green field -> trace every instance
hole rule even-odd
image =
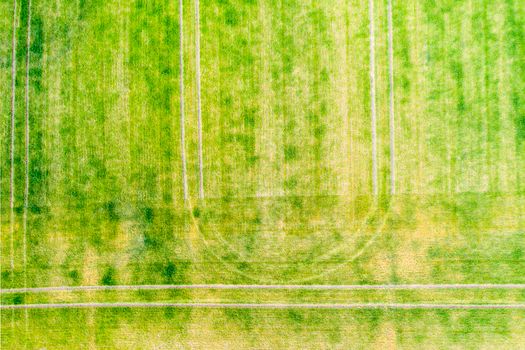
[[[199,0],[37,0],[0,0],[0,266],[1,270],[0,347],[4,349],[521,349],[525,341],[525,41],[525,1],[517,0]],[[224,289],[211,287],[170,290],[116,290],[111,288],[128,285],[313,285],[340,286],[469,284],[502,287],[383,289]],[[137,303],[284,305],[288,307],[137,307]],[[416,305],[409,310],[389,306],[327,309],[296,307],[292,305]],[[7,306],[84,303],[92,306],[54,309],[11,309]],[[13,288],[107,286],[105,290],[20,291]],[[95,307],[93,303],[135,303],[133,307]],[[481,305],[522,305],[518,308],[475,309]],[[448,307],[421,308],[430,304]]]

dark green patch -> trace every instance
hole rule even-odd
[[[77,271],[79,270],[72,270],[67,273],[68,278],[70,278],[75,285],[79,284],[81,281],[81,277],[79,272]]]
[[[13,303],[15,305],[19,305],[24,303],[25,296],[23,295],[25,294],[15,294],[13,298],[12,304]]]
[[[298,323],[300,324],[304,322],[304,316],[301,312],[294,310],[289,310],[288,313],[288,318],[294,323]]]
[[[107,267],[100,281],[101,284],[104,285],[115,285],[117,284],[116,275],[116,270],[112,267]]]
[[[297,147],[293,145],[286,145],[284,150],[285,160],[286,161],[292,161],[297,159],[298,153]]]
[[[201,211],[199,207],[195,207],[192,212],[193,216],[193,217],[198,218],[200,218],[201,214]]]
[[[228,7],[224,14],[225,22],[227,25],[232,26],[236,26],[239,22],[238,14],[234,7]]]

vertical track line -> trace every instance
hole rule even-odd
[[[1,148],[0,150],[0,266],[4,265],[3,264],[3,244],[2,240],[3,234],[3,216],[2,218],[3,208],[2,204],[3,198],[2,188],[3,178],[3,153]],[[0,350],[1,348],[3,331],[2,333],[2,314],[0,309]],[[0,133],[1,137],[4,137],[4,126],[2,122],[0,129]],[[2,290],[2,277],[0,274],[0,290]],[[0,304],[4,303],[0,295]]]
[[[197,106],[198,122],[198,149],[199,171],[199,198],[202,199],[204,198],[204,190],[203,167],[203,147],[202,124],[201,94],[201,82],[200,59],[200,9],[199,0],[195,0],[195,23],[196,27],[195,44],[196,54],[195,52],[196,68]]]
[[[375,54],[374,11],[374,0],[369,0],[369,20],[370,42],[370,97],[371,119],[372,152],[372,191],[374,196],[378,196],[377,162],[377,142],[376,119],[376,93],[375,70]]]
[[[12,44],[12,74],[11,78],[12,82],[11,109],[11,128],[10,132],[11,136],[10,145],[10,218],[10,257],[11,279],[11,284],[14,284],[14,208],[14,158],[15,136],[16,97],[16,36],[18,23],[17,18],[17,0],[13,0],[13,21]],[[11,329],[14,329],[14,311],[11,314]]]
[[[14,231],[14,158],[15,136],[15,126],[16,104],[16,33],[18,24],[17,21],[17,0],[13,0],[13,20],[12,43],[12,58],[11,81],[12,94],[11,95],[11,108],[10,151],[10,183],[9,187],[10,191],[10,264],[12,276],[11,277],[13,280],[14,264],[14,241],[13,237]]]
[[[180,71],[180,121],[181,143],[181,151],[182,171],[183,193],[184,201],[186,202],[188,198],[187,177],[186,159],[185,146],[185,128],[184,123],[185,123],[184,90],[184,55],[183,48],[184,50],[183,33],[183,0],[179,0],[179,15],[180,53],[179,57]]]
[[[23,257],[24,271],[23,282],[25,289],[27,286],[27,219],[29,199],[29,152],[30,138],[29,131],[30,133],[29,118],[29,97],[30,79],[29,75],[30,63],[31,29],[31,0],[28,0],[27,6],[28,6],[27,30],[26,53],[25,99],[25,180],[24,197],[23,220]],[[28,313],[25,311],[25,324],[26,336],[28,333]]]
[[[3,219],[2,215],[3,211],[2,202],[3,198],[2,191],[2,187],[1,185],[3,181],[3,156],[2,151],[0,148],[0,266],[4,265],[3,264],[3,255],[1,252],[3,252],[3,241],[2,243],[3,232],[2,228],[3,226]],[[0,309],[0,348],[1,350],[2,338],[2,314]],[[0,130],[1,136],[4,137],[4,129],[2,123]],[[2,290],[2,277],[0,274],[0,290]],[[2,298],[0,295],[0,304],[4,304]]]
[[[390,90],[389,97],[389,108],[390,154],[390,191],[393,196],[396,192],[396,183],[395,178],[396,174],[395,159],[395,125],[394,80],[394,59],[393,36],[393,13],[392,4],[393,0],[388,0],[388,44],[389,66],[389,86]]]

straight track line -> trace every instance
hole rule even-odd
[[[15,138],[16,99],[16,55],[16,45],[17,43],[16,36],[18,24],[17,17],[17,0],[13,0],[13,19],[12,42],[12,55],[11,78],[12,82],[11,109],[10,152],[10,180],[9,184],[10,196],[10,258],[11,278],[11,282],[14,283],[14,215],[14,203],[15,199],[14,194],[15,189],[14,178],[15,167],[14,166]],[[11,315],[11,328],[14,329],[14,309]]]
[[[184,57],[183,24],[183,0],[179,0],[179,17],[180,51],[179,59],[180,69],[180,122],[181,144],[182,177],[183,187],[183,193],[184,201],[187,201],[188,197],[187,176],[186,156],[185,149],[185,116],[184,93]]]
[[[392,4],[393,0],[388,0],[388,45],[389,67],[389,113],[390,145],[390,191],[393,196],[396,191],[396,184],[395,180],[396,176],[395,159],[395,110],[394,79],[394,59],[393,36],[393,13]]]
[[[26,58],[25,97],[25,170],[24,202],[23,213],[23,262],[24,266],[23,277],[24,288],[27,287],[27,219],[29,199],[29,158],[30,136],[29,113],[29,107],[30,105],[29,100],[30,78],[29,74],[30,64],[31,34],[31,0],[28,0],[27,4],[28,8],[26,48]],[[25,330],[27,335],[29,328],[27,309],[25,315]]]
[[[31,27],[31,0],[28,0],[28,15],[26,51],[26,62],[25,68],[26,72],[25,81],[25,157],[24,161],[25,165],[25,174],[24,178],[25,182],[24,191],[24,212],[23,216],[24,248],[24,270],[27,262],[26,251],[27,219],[27,214],[29,199],[29,147],[30,141],[29,110],[30,103],[29,100],[30,78],[29,76],[30,62]]]
[[[199,198],[204,199],[204,190],[203,167],[203,146],[202,123],[201,93],[201,81],[200,58],[200,9],[199,0],[195,0],[195,22],[196,27],[195,44],[196,51],[195,55],[196,63],[197,106],[198,126],[198,149],[199,171]]]
[[[369,0],[369,13],[370,59],[370,96],[371,118],[372,151],[372,191],[374,195],[378,196],[378,181],[377,174],[378,170],[377,163],[377,152],[376,109],[376,90],[375,67],[375,52],[374,7],[374,0]]]
[[[24,199],[23,231],[24,235],[24,274],[26,273],[27,255],[26,257],[27,249],[27,214],[29,199],[29,147],[30,141],[29,110],[30,103],[29,100],[30,76],[29,78],[30,60],[31,28],[31,0],[28,0],[28,13],[26,53],[26,63],[25,70],[26,68],[25,91],[25,157],[24,161],[25,165],[25,176]],[[24,285],[26,284],[27,277],[24,275]]]
[[[525,310],[525,304],[420,304],[377,303],[330,304],[300,303],[196,303],[148,303],[119,302],[115,303],[67,303],[33,304],[0,305],[0,309],[55,309],[78,308],[218,308],[222,309],[226,308],[247,309],[402,309],[406,310],[413,309],[432,309],[467,310],[477,309],[481,310],[492,309],[510,309]]]
[[[268,285],[248,284],[244,285],[228,284],[197,284],[193,285],[123,285],[101,286],[68,286],[46,287],[0,289],[0,294],[29,293],[64,292],[89,291],[122,291],[145,290],[166,290],[189,289],[205,289],[228,290],[432,290],[455,289],[459,290],[472,289],[488,290],[489,289],[525,289],[525,284],[399,284],[365,285]]]
[[[14,266],[14,193],[14,169],[15,135],[16,100],[16,35],[18,23],[17,22],[17,0],[13,0],[13,16],[12,47],[11,84],[12,91],[11,98],[11,109],[10,152],[10,183],[9,187],[10,191],[10,263],[11,271],[13,274]]]

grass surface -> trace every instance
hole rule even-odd
[[[389,60],[388,0],[375,1],[371,25],[369,1],[201,0],[197,28],[195,1],[182,1],[182,35],[178,1],[0,0],[0,181],[1,289],[53,286],[166,284],[374,284],[525,283],[525,2],[516,0],[472,1],[392,0],[393,66]],[[161,308],[74,309],[52,310],[0,310],[2,349],[136,348],[313,348],[520,348],[524,340],[524,310],[413,310],[195,309]],[[2,304],[105,302],[298,303],[524,304],[525,292],[519,289],[310,291],[312,290],[207,290],[63,292],[1,294]],[[199,198],[199,130],[196,37],[200,39],[203,199]],[[184,202],[182,166],[181,111],[185,132],[184,148],[189,200]],[[377,157],[372,154],[371,96],[375,96]],[[373,194],[373,162],[377,165],[378,196]],[[392,165],[391,135],[395,137],[395,161]],[[396,194],[391,196],[393,168]],[[376,59],[370,61],[371,44]]]

